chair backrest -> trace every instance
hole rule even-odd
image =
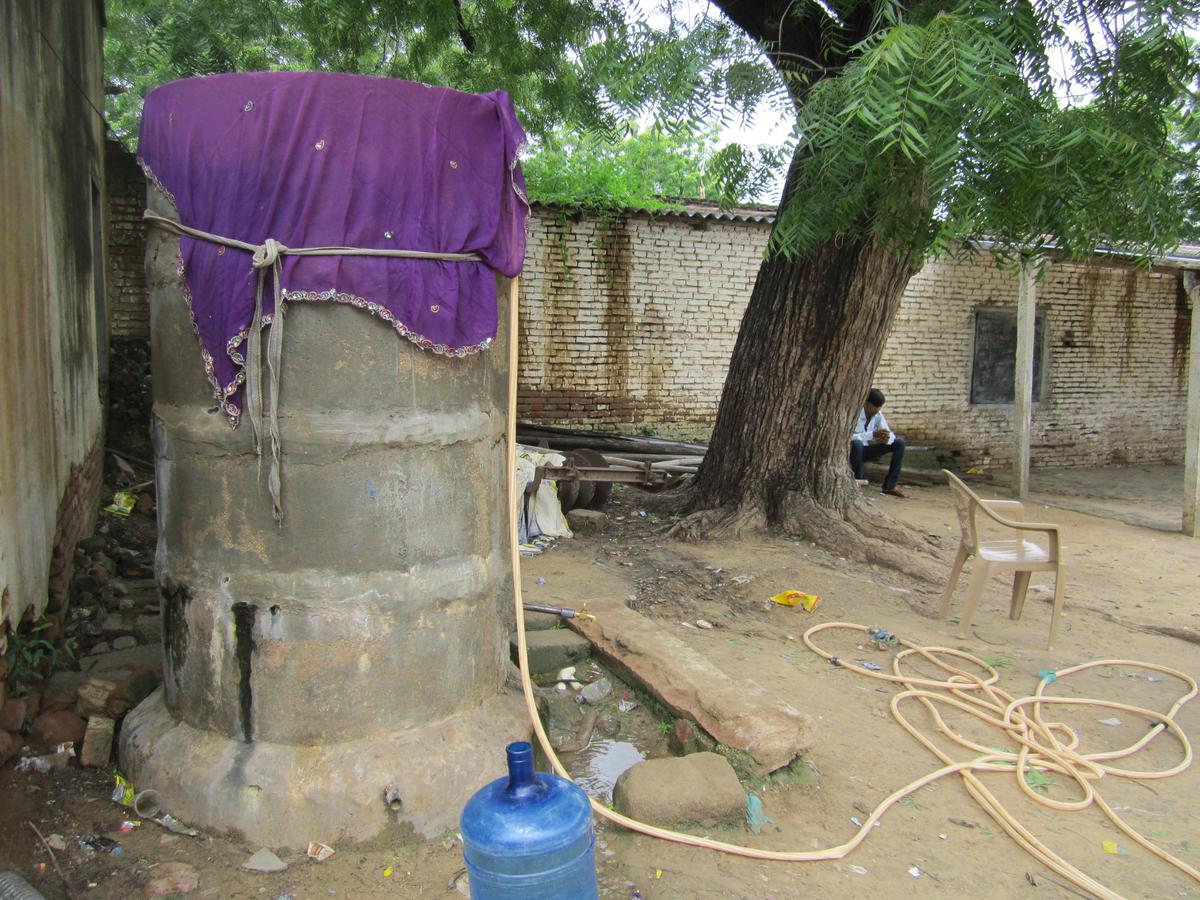
[[[976,552],[978,537],[975,519],[975,513],[981,502],[979,497],[956,476],[948,470],[943,469],[951,489],[960,526],[962,542],[971,553]]]

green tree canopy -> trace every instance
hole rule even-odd
[[[559,200],[576,206],[652,193],[639,187],[640,172],[626,171],[631,183],[625,189],[612,180],[622,159],[643,166],[659,152],[678,152],[704,162],[709,195],[733,198],[753,194],[781,163],[773,148],[717,147],[694,136],[702,129],[748,117],[765,98],[777,110],[788,103],[779,77],[753,43],[737,28],[716,14],[685,25],[670,14],[654,23],[616,0],[539,0],[535,2],[348,0],[109,0],[105,58],[109,86],[108,119],[120,141],[134,146],[144,93],[169,80],[219,72],[287,69],[345,71],[401,78],[479,92],[502,88],[512,96],[523,125],[544,152],[569,162],[576,177],[582,173],[581,159],[591,160],[599,170],[584,180],[559,180],[547,188]],[[624,141],[638,119],[677,123],[668,131],[662,129]],[[562,192],[571,183],[581,191],[574,197]],[[671,163],[654,163],[664,174]],[[550,174],[533,162],[531,171]]]
[[[610,136],[593,132],[570,132],[558,129],[535,144],[523,166],[531,200],[584,209],[613,209],[628,208],[663,209],[678,208],[684,199],[707,199],[732,205],[759,194],[780,162],[781,150],[761,147],[754,158],[746,159],[747,149],[733,143],[720,148],[715,127],[702,131],[683,126],[670,131],[656,126],[634,131],[615,143]]]

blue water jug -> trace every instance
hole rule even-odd
[[[553,774],[534,772],[532,744],[522,741],[507,745],[508,775],[486,785],[471,798],[463,809],[460,825],[472,899],[477,900],[588,900],[598,897],[594,857],[595,844],[590,803],[584,791],[574,783]]]

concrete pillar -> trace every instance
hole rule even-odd
[[[138,788],[154,788],[175,817],[204,830],[240,833],[250,845],[302,847],[314,839],[333,845],[371,839],[400,824],[432,838],[454,828],[462,805],[479,786],[503,772],[506,742],[527,738],[530,726],[519,694],[507,691],[508,633],[513,620],[505,486],[506,316],[492,349],[464,359],[447,359],[422,351],[364,310],[331,302],[295,303],[288,308],[279,414],[286,523],[275,524],[247,422],[233,430],[214,407],[186,303],[175,274],[178,239],[151,228],[146,245],[154,378],[154,433],[159,525],[156,576],[161,591],[165,653],[164,687],[129,715],[121,731],[121,768]],[[152,186],[149,206],[162,216],[176,214]]]
[[[1198,527],[1197,504],[1200,497],[1200,273],[1186,272],[1184,277],[1191,308],[1191,315],[1185,441],[1185,478],[1182,531],[1191,536],[1200,536]]]
[[[1036,315],[1036,280],[1041,268],[1041,260],[1022,256],[1018,275],[1019,283],[1014,391],[1014,434],[1013,489],[1018,498],[1025,499],[1029,492],[1030,447]]]

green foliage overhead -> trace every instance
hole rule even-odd
[[[628,158],[643,166],[655,149],[642,139],[637,153],[621,142],[636,119],[683,122],[675,131],[686,135],[745,118],[765,99],[777,111],[788,103],[778,76],[750,39],[717,14],[684,26],[669,16],[652,24],[636,10],[614,0],[509,0],[505,2],[420,0],[109,0],[105,55],[107,81],[114,90],[108,101],[108,119],[116,135],[131,149],[135,144],[143,97],[153,87],[174,79],[221,72],[288,69],[357,72],[446,85],[465,91],[482,92],[502,88],[512,96],[524,128],[553,154],[568,146],[598,163],[599,170],[574,182],[557,181],[555,198],[574,206],[613,205],[617,197],[652,196],[640,171],[612,172],[612,161]],[[702,154],[709,167],[710,195],[732,199],[752,195],[771,179],[780,162],[776,149],[709,146]],[[688,153],[699,152],[687,135],[679,144]],[[580,187],[577,196],[561,193],[569,182]],[[672,144],[661,131],[658,146],[665,150]],[[630,180],[624,188],[611,178]]]
[[[1164,2],[1118,4],[1102,0],[1073,0],[1069,3],[966,0],[956,3],[883,3],[866,34],[845,46],[845,61],[834,70],[799,74],[798,152],[790,202],[772,239],[777,250],[797,253],[826,240],[878,236],[918,258],[947,250],[952,242],[994,237],[1004,252],[1035,252],[1051,243],[1076,256],[1091,252],[1098,242],[1134,253],[1165,250],[1187,235],[1200,204],[1194,181],[1197,168],[1196,105],[1200,57],[1186,30],[1197,25],[1195,4]],[[854,29],[824,20],[823,29],[846,42]],[[849,22],[857,2],[832,3],[831,10]]]
[[[1197,109],[1200,60],[1191,37],[1200,25],[1195,0],[910,0],[714,0],[715,11],[687,21],[679,0],[664,0],[658,13],[607,0],[108,0],[107,76],[121,93],[111,99],[110,122],[129,143],[145,90],[170,79],[219,71],[291,68],[365,72],[443,84],[474,92],[502,87],[512,95],[526,128],[565,169],[537,176],[549,196],[574,196],[573,206],[647,193],[655,179],[613,182],[613,168],[634,156],[620,141],[625,123],[644,119],[683,124],[690,135],[763,107],[796,118],[786,206],[771,240],[774,251],[798,256],[826,241],[879,237],[915,260],[974,238],[989,237],[1011,252],[1035,252],[1051,242],[1073,254],[1088,254],[1099,242],[1135,253],[1163,251],[1194,231],[1200,204]],[[785,161],[777,151],[702,147],[704,193],[726,200],[748,192]],[[602,169],[592,180],[579,178],[573,155],[589,155]]]
[[[743,201],[766,187],[765,180],[782,160],[768,147],[749,163],[741,157],[742,148],[719,148],[715,128],[702,132],[681,126],[672,132],[657,127],[634,132],[620,142],[594,132],[572,133],[556,131],[535,145],[523,166],[531,200],[568,207],[600,210],[636,207],[655,210],[679,208],[683,199],[707,199],[727,204]]]

